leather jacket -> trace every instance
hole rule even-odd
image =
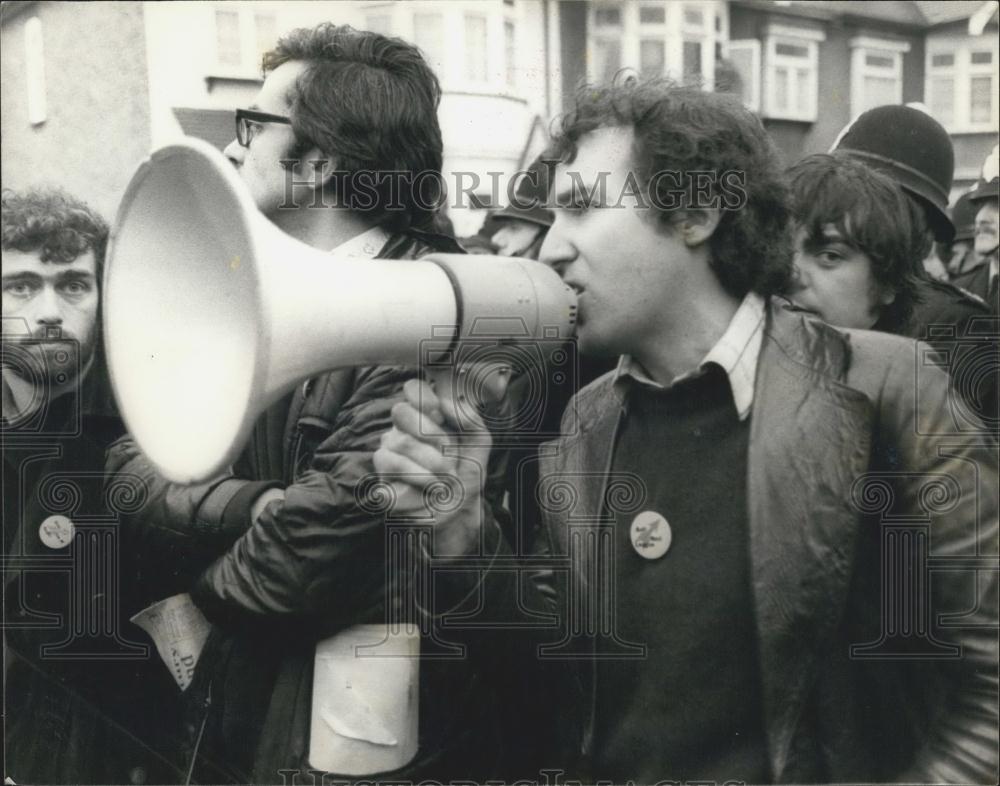
[[[997,442],[982,425],[963,421],[944,371],[919,359],[927,347],[889,334],[837,329],[772,306],[759,362],[752,413],[747,477],[752,594],[758,636],[765,729],[774,782],[997,782],[997,532]],[[609,373],[581,391],[564,416],[563,437],[541,456],[543,531],[525,568],[522,607],[537,628],[547,616],[558,621],[521,653],[528,674],[522,696],[536,718],[541,766],[565,768],[585,782],[594,742],[596,648],[615,647],[614,631],[585,636],[586,626],[566,624],[593,581],[579,552],[607,505],[640,505],[626,478],[608,478],[616,435],[628,412],[628,396]],[[892,574],[892,555],[909,564],[908,572]]]

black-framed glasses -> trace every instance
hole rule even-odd
[[[258,127],[264,123],[275,123],[292,124],[289,117],[252,110],[244,109],[236,109],[236,136],[238,143],[242,146],[247,147],[254,136]]]

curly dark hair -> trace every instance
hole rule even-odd
[[[98,281],[101,274],[107,245],[109,229],[103,218],[83,202],[57,189],[39,188],[20,193],[7,189],[2,191],[2,249],[28,252],[41,251],[40,257],[43,262],[69,263],[89,250],[94,252]]]
[[[875,329],[887,332],[901,332],[911,315],[917,299],[918,276],[915,271],[929,250],[928,227],[924,212],[916,202],[908,197],[896,181],[845,152],[807,156],[787,170],[794,219],[806,232],[808,240],[815,244],[823,243],[824,227],[832,224],[847,244],[868,256],[872,263],[872,275],[879,285],[895,293],[895,300],[882,308]]]
[[[662,79],[642,81],[631,78],[602,87],[584,86],[577,91],[575,108],[561,118],[550,153],[568,163],[574,159],[581,137],[602,127],[632,127],[634,134],[633,159],[637,181],[651,202],[657,219],[669,228],[678,212],[692,203],[691,189],[675,208],[678,182],[691,184],[697,172],[715,174],[708,196],[724,206],[719,224],[709,240],[712,270],[726,291],[739,298],[751,290],[765,296],[784,291],[793,273],[787,194],[774,146],[759,120],[732,97],[710,93]],[[732,183],[737,182],[742,192],[738,206],[732,202]],[[661,177],[659,173],[677,173],[677,177]]]
[[[325,22],[313,28],[297,28],[280,39],[275,48],[264,55],[263,68],[266,73],[291,60],[305,61],[308,65],[288,96],[296,144],[289,158],[298,158],[314,145],[338,162],[336,181],[340,204],[354,206],[376,202],[370,211],[377,222],[395,230],[428,228],[443,199],[442,161],[443,145],[437,114],[441,91],[438,79],[416,46],[399,39]],[[420,176],[417,195],[406,189],[394,198],[391,184],[377,173],[402,172]],[[366,182],[358,189],[357,173],[373,173],[375,183]],[[378,193],[373,201],[371,187]]]

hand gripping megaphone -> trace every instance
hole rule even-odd
[[[111,235],[103,283],[104,334],[110,375],[124,421],[141,449],[166,478],[183,483],[205,480],[228,466],[242,448],[258,415],[299,382],[326,370],[362,365],[418,365],[421,342],[445,332],[456,344],[486,329],[498,342],[571,337],[576,324],[576,296],[550,268],[525,259],[435,254],[418,260],[337,260],[288,236],[259,213],[234,168],[219,152],[201,140],[188,139],[159,149],[137,169],[123,197]]]

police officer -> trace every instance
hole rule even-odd
[[[995,374],[992,382],[984,385],[970,369],[962,367],[964,361],[978,355],[975,348],[980,340],[967,338],[977,332],[982,318],[990,316],[984,299],[954,284],[933,279],[925,270],[923,262],[930,252],[933,239],[947,244],[955,237],[955,229],[946,211],[954,173],[954,151],[950,137],[943,127],[927,113],[911,106],[886,105],[866,111],[843,132],[834,147],[891,177],[924,211],[930,232],[923,254],[912,262],[917,280],[916,304],[909,321],[889,331],[927,342],[940,352],[939,359],[948,364],[954,380],[969,379],[970,384],[961,388],[964,398],[980,417],[990,418],[997,392]]]

